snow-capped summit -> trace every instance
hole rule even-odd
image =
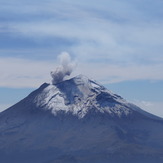
[[[163,163],[163,120],[144,111],[134,105],[129,103],[121,97],[108,90],[100,84],[82,75],[80,75],[70,79],[57,83],[49,84],[45,83],[18,103],[6,110],[0,113],[0,162],[11,163],[11,162],[22,163],[60,163],[77,163],[88,163],[92,162],[97,163],[127,163],[131,162],[136,163],[156,163]]]
[[[44,110],[50,110],[56,117],[57,113],[63,112],[66,113],[71,113],[79,118],[82,118],[90,112],[94,111],[95,112],[104,113],[109,115],[112,117],[130,117],[135,112],[154,118],[156,118],[156,117],[152,115],[129,103],[120,96],[113,93],[95,81],[90,79],[83,75],[79,75],[71,79],[63,81],[59,83],[54,84],[50,84],[44,83],[38,90],[36,95],[31,97],[32,99],[32,103],[38,108],[40,108]]]
[[[94,110],[102,113],[106,112],[110,114],[111,115],[115,114],[120,117],[123,115],[127,115],[131,113],[131,111],[128,107],[126,101],[124,100],[119,96],[114,94],[99,84],[94,81],[89,79],[86,76],[80,75],[71,79],[55,84],[56,85],[51,84],[47,84],[47,86],[42,89],[41,90],[36,96],[33,101],[39,109],[40,108],[51,110],[51,111],[55,116],[58,112],[62,111],[66,112],[70,112],[74,115],[76,115],[80,118],[84,117],[91,109],[95,109]]]

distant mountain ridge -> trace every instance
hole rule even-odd
[[[96,82],[82,75],[80,75],[71,79],[58,83],[54,85],[45,83],[24,99],[0,114],[0,162],[8,163],[14,161],[18,163],[38,163],[58,162],[67,163],[69,162],[74,163],[88,163],[92,162],[99,163],[126,163],[130,162],[141,163],[147,162],[152,163],[158,162],[159,163],[163,162],[163,119],[155,116],[144,111],[138,107],[128,102],[118,95],[115,94]]]

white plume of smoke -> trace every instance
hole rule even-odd
[[[51,72],[51,75],[53,79],[52,80],[52,84],[56,84],[63,81],[66,76],[70,76],[72,72],[75,67],[75,63],[72,60],[69,54],[70,53],[64,52],[62,52],[58,57],[59,61],[60,59],[60,63],[61,65],[56,68],[56,70]]]

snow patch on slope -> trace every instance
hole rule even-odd
[[[37,96],[36,97],[34,102],[35,102],[37,107],[39,107],[44,108],[48,110],[52,110],[52,113],[56,115],[57,111],[58,111],[62,110],[66,112],[68,111],[68,107],[65,105],[63,96],[62,95],[58,88],[54,85],[50,85],[47,87]]]

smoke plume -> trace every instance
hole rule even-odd
[[[57,67],[56,70],[51,72],[51,75],[53,79],[52,80],[52,84],[55,84],[60,82],[63,81],[66,76],[70,76],[75,66],[75,64],[72,60],[70,56],[67,52],[65,52],[61,53],[58,57],[58,58],[60,62],[60,66]]]

